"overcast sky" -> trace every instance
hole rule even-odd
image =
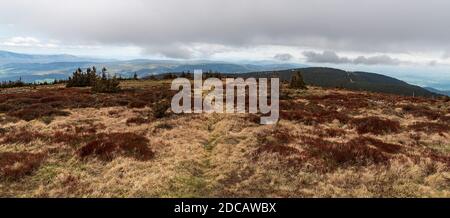
[[[82,55],[121,58],[163,58],[229,60],[273,60],[289,62],[359,66],[447,66],[450,62],[450,1],[446,0],[287,0],[101,0],[13,0],[0,2],[0,49],[33,53],[68,53]]]

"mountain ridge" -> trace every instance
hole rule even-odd
[[[244,78],[253,77],[257,78],[274,76],[279,77],[281,81],[290,81],[293,74],[299,72],[301,73],[306,84],[316,86],[328,88],[343,88],[358,91],[368,91],[382,93],[394,94],[406,96],[438,97],[443,95],[437,93],[431,92],[419,86],[413,85],[401,80],[381,74],[358,71],[346,71],[334,68],[320,67],[311,67],[307,68],[301,68],[277,71],[271,71],[255,72],[239,74],[235,74],[235,76],[239,76]]]

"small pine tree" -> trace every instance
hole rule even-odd
[[[300,72],[298,71],[291,77],[290,88],[295,89],[307,89],[306,85]]]
[[[120,86],[119,88],[120,81],[114,76],[113,78],[109,79],[103,76],[104,75],[102,72],[102,77],[101,79],[97,79],[91,89],[93,92],[108,93],[114,93],[120,91]]]
[[[134,81],[135,80],[138,80],[138,76],[136,72],[135,72],[133,76]]]

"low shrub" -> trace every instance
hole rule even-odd
[[[35,153],[21,152],[2,152],[0,155],[0,178],[5,179],[18,179],[26,175],[28,175],[38,168],[46,157],[46,155],[39,153],[33,154]]]
[[[402,106],[403,111],[417,117],[426,117],[429,119],[434,120],[439,119],[442,115],[437,111],[435,111],[428,107],[423,105],[420,105],[409,104]]]
[[[153,157],[154,153],[148,146],[149,141],[146,137],[132,133],[112,133],[108,134],[103,133],[96,135],[95,139],[89,142],[78,150],[78,154],[81,158],[85,158],[89,156],[97,157],[102,160],[108,161],[112,160],[115,156],[120,155],[132,157],[139,160],[147,160]]]
[[[419,131],[429,133],[450,133],[450,125],[448,124],[441,123],[427,122],[416,122],[413,124],[408,126],[408,129],[416,131]]]
[[[71,114],[68,112],[58,110],[46,104],[34,104],[27,107],[25,107],[16,111],[9,112],[8,114],[11,116],[28,121],[42,117],[47,116],[67,116]]]
[[[359,134],[371,133],[373,134],[380,135],[390,133],[394,133],[399,132],[400,128],[400,123],[397,121],[387,119],[383,119],[378,117],[370,116],[371,117],[357,118],[353,118],[350,122],[351,126],[353,126]]]
[[[343,143],[327,141],[323,139],[304,136],[302,140],[307,146],[307,151],[314,157],[325,158],[329,161],[327,167],[335,168],[338,167],[344,167],[348,165],[353,166],[365,166],[371,164],[388,164],[388,158],[383,152],[376,148],[369,147],[366,140],[356,139]]]
[[[167,111],[171,106],[170,102],[166,100],[164,100],[157,103],[152,107],[153,111],[153,117],[157,119],[165,117],[167,115]]]
[[[120,91],[120,86],[119,88],[120,81],[114,77],[111,79],[97,79],[91,89],[93,92],[106,93],[115,93],[119,91]]]
[[[261,132],[257,135],[258,143],[258,147],[254,153],[255,157],[258,157],[262,153],[276,153],[282,156],[289,156],[293,154],[297,154],[300,152],[296,148],[285,145],[292,141],[294,137],[290,133],[288,129],[279,126],[275,126],[275,127]]]
[[[8,132],[4,134],[3,139],[0,143],[7,144],[22,143],[26,144],[31,142],[35,140],[48,140],[48,136],[39,132],[33,131],[28,130],[24,128],[23,128],[12,131],[8,131]]]
[[[145,124],[150,122],[151,121],[146,118],[138,116],[139,117],[135,117],[129,118],[126,120],[126,124],[129,125],[135,124],[140,125]]]

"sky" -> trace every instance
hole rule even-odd
[[[17,0],[0,2],[0,49],[19,52],[47,54],[64,53],[86,56],[123,59],[146,58],[194,60],[199,59],[228,61],[257,60],[267,60],[307,64],[317,66],[335,66],[348,69],[363,70],[369,69],[381,71],[387,74],[405,75],[421,78],[416,81],[423,81],[427,78],[450,82],[450,1],[444,0],[293,0],[244,0],[238,1],[220,0],[65,0]]]

